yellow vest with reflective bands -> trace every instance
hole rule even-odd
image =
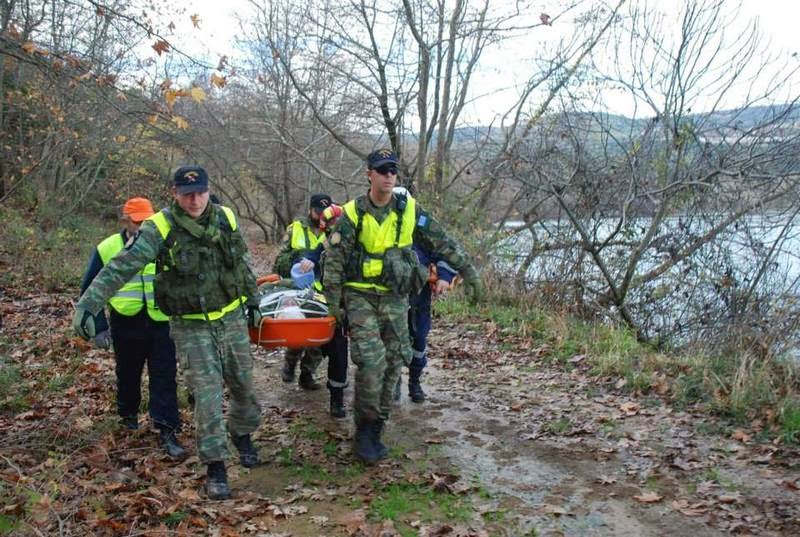
[[[313,250],[325,240],[326,236],[324,232],[317,236],[315,236],[311,230],[299,220],[293,222],[289,229],[291,230],[291,248],[294,250],[303,250],[301,251]],[[309,240],[307,245],[306,236]]]
[[[180,315],[179,318],[190,320],[207,320],[212,321],[220,319],[229,313],[238,309],[246,302],[247,296],[241,296],[219,310],[202,313],[196,313]],[[153,222],[156,226],[162,238],[166,240],[171,228],[170,220],[162,210],[147,219]],[[237,222],[234,214],[231,208],[220,205],[219,208],[222,209],[230,225],[232,231],[236,231],[237,227]]]
[[[133,316],[139,313],[146,303],[148,316],[155,321],[167,321],[168,317],[159,310],[154,299],[153,282],[156,268],[155,263],[151,262],[125,284],[108,302],[110,307],[116,312],[125,316]],[[117,233],[106,238],[96,247],[104,266],[125,247],[121,233]]]
[[[302,221],[296,220],[291,224],[287,230],[291,233],[291,245],[292,250],[296,250],[304,252],[315,250],[327,238],[324,232],[316,236],[311,231]],[[321,282],[315,279],[314,286],[316,290],[321,292],[323,288]]]
[[[358,239],[366,252],[362,264],[362,279],[374,279],[380,276],[383,270],[383,255],[386,250],[393,247],[407,247],[413,245],[413,234],[416,222],[415,199],[408,195],[402,218],[399,239],[395,245],[398,211],[393,209],[379,225],[376,220],[371,214],[367,213],[362,214],[363,221]],[[383,292],[389,292],[389,288],[380,284],[367,281],[346,281],[345,286],[360,289],[368,289]],[[343,211],[357,229],[359,221],[359,215],[355,200],[351,200],[343,206]]]

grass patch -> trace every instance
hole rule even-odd
[[[463,522],[472,518],[473,508],[468,499],[447,493],[438,493],[425,486],[408,483],[394,483],[382,489],[370,504],[369,513],[371,518],[377,520],[391,520],[398,524],[398,528],[412,529],[407,523],[417,519],[427,522],[443,519],[456,522]]]
[[[569,419],[564,417],[548,422],[544,429],[544,430],[552,434],[559,435],[564,434],[569,431],[572,425]]]
[[[323,447],[323,453],[328,457],[336,457],[338,450],[338,446],[336,442],[329,440]]]
[[[797,443],[800,439],[800,400],[791,398],[783,403],[779,417],[780,427],[780,437],[784,442]]]
[[[491,511],[483,512],[481,515],[485,522],[490,523],[498,523],[502,522],[506,519],[507,511],[505,510],[499,510],[497,511]]]
[[[162,518],[163,523],[172,528],[176,526],[188,517],[188,513],[181,511],[176,511],[171,513],[170,513]]]
[[[74,375],[70,373],[65,374],[57,374],[50,378],[47,384],[47,391],[50,393],[56,394],[65,390],[74,385],[75,381]]]
[[[290,427],[290,431],[297,436],[316,441],[321,441],[327,439],[327,433],[310,420],[306,418],[300,418],[293,422]]]
[[[0,514],[0,535],[9,535],[13,532],[18,529],[19,521],[16,517]]]
[[[22,378],[20,370],[18,366],[2,357],[0,357],[0,412],[18,413],[26,410],[30,408],[30,403],[28,399],[28,389],[27,384],[22,382]]]

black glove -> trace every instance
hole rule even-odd
[[[255,306],[247,306],[247,313],[248,325],[253,328],[260,329],[261,324],[262,320],[262,315],[259,308]]]

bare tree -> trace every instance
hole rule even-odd
[[[504,166],[512,171],[508,179],[520,186],[514,202],[536,240],[524,257],[519,277],[553,280],[575,291],[569,294],[580,306],[623,320],[644,340],[663,342],[724,336],[728,327],[748,325],[780,312],[784,319],[797,319],[788,297],[796,293],[796,276],[780,277],[795,234],[799,142],[797,95],[782,93],[797,74],[797,69],[765,60],[754,25],[730,39],[722,30],[734,24],[721,2],[685,2],[677,29],[673,27],[674,13],[664,14],[641,4],[632,5],[623,23],[616,28],[613,63],[599,58],[590,74],[583,78],[596,96],[599,89],[621,92],[639,106],[633,118],[590,112],[608,104],[583,98],[577,86],[564,112],[540,122],[526,143],[517,145]]]

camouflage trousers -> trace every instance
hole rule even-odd
[[[357,424],[365,421],[384,420],[388,419],[393,401],[394,388],[401,371],[402,366],[410,363],[412,355],[408,327],[408,296],[382,295],[364,293],[345,287],[344,294],[344,303],[350,327],[350,354],[352,362],[357,366],[355,378],[354,418]]]
[[[197,436],[196,441],[199,458],[204,463],[229,459],[228,446],[228,434],[235,435],[249,434],[256,430],[261,420],[260,408],[255,397],[252,382],[252,372],[253,364],[245,318],[238,309],[215,321],[171,319],[171,332],[181,364],[195,399],[194,412]],[[227,427],[224,420],[223,395],[225,386],[227,386],[230,398]]]
[[[321,350],[317,347],[307,347],[309,348],[291,349],[285,350],[285,360],[293,369],[299,360],[300,366],[301,373],[307,373],[313,375],[321,362],[323,357]]]

